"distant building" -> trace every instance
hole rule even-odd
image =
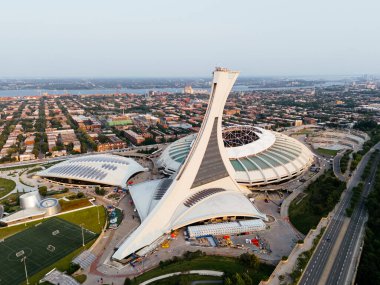
[[[294,126],[296,127],[300,126],[304,125],[303,124],[302,120],[295,120]]]
[[[79,128],[88,131],[93,131],[100,130],[101,128],[101,123],[97,120],[95,118],[83,116],[84,115],[80,115],[76,116],[72,116],[73,120],[78,124]]]
[[[126,147],[126,143],[116,136],[117,135],[112,134],[110,135],[106,135],[109,141],[105,143],[98,144],[97,148],[98,152],[106,151],[110,150],[121,149]]]
[[[193,88],[189,85],[187,86],[185,86],[184,89],[184,94],[194,94],[194,92]]]
[[[126,136],[133,144],[138,144],[136,145],[143,143],[145,140],[145,138],[141,135],[134,132],[130,130],[129,130],[124,131],[124,132]]]
[[[35,137],[36,136],[31,136],[27,138],[26,138],[24,142],[25,145],[34,145]]]
[[[303,119],[305,123],[305,124],[309,124],[313,125],[317,124],[317,120],[314,118],[305,118]]]
[[[236,108],[232,109],[228,109],[224,110],[224,113],[227,115],[231,115],[240,114],[240,109]]]

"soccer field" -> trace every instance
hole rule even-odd
[[[0,243],[0,285],[14,285],[19,284],[25,280],[24,257],[28,276],[31,276],[64,257],[78,248],[82,247],[82,230],[80,226],[71,223],[59,218],[52,218],[25,230],[6,239]],[[97,235],[89,230],[83,229],[85,244],[94,239]]]

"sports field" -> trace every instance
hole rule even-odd
[[[24,257],[28,276],[31,276],[64,257],[73,251],[82,246],[82,231],[81,227],[59,218],[54,217],[34,226],[12,236],[0,242],[0,285],[14,285],[19,284],[25,280]],[[83,231],[85,244],[94,239],[98,235],[85,229]]]

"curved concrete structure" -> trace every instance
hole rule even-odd
[[[44,210],[45,210],[45,216],[50,216],[58,213],[61,211],[61,207],[58,200],[54,198],[46,198],[39,203],[39,207]]]
[[[313,163],[313,153],[305,146],[300,142],[295,139],[281,133],[275,132],[252,126],[231,126],[223,129],[224,144],[231,164],[234,170],[233,176],[238,183],[252,186],[265,185],[288,180],[301,174]],[[157,163],[165,174],[170,175],[176,172],[188,155],[191,146],[196,137],[196,134],[191,134],[173,143],[164,150]]]
[[[29,192],[24,194],[20,196],[20,204],[21,208],[25,210],[25,209],[38,208],[41,200],[41,197],[38,191],[32,191],[34,192]]]
[[[87,182],[104,185],[110,185],[125,188],[129,178],[134,175],[145,170],[142,166],[133,159],[109,154],[101,154],[97,155],[93,155],[83,156],[67,160],[37,173],[38,176],[56,179],[62,179],[70,181],[74,180]]]
[[[233,168],[229,161],[222,137],[222,120],[224,105],[231,89],[239,73],[219,68],[214,73],[208,107],[199,134],[192,145],[189,154],[175,177],[152,191],[146,191],[151,194],[147,198],[149,206],[154,205],[140,226],[125,240],[112,257],[117,260],[122,260],[141,249],[149,245],[158,239],[164,234],[178,228],[195,222],[213,218],[229,216],[244,216],[267,220],[266,215],[260,212],[248,199],[243,193],[241,188],[231,176]]]

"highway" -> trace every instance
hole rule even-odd
[[[349,269],[352,262],[355,256],[355,248],[360,240],[360,233],[363,226],[366,220],[366,214],[365,199],[368,195],[373,185],[376,174],[376,171],[379,160],[379,156],[378,155],[373,163],[370,175],[369,176],[365,183],[364,189],[360,200],[351,218],[348,228],[346,232],[343,240],[340,246],[331,271],[328,278],[327,284],[334,285],[341,284],[345,284],[350,275]]]
[[[347,184],[347,189],[343,195],[341,202],[337,206],[330,222],[326,229],[324,234],[308,264],[300,280],[299,284],[309,285],[318,284],[325,270],[326,265],[334,246],[337,241],[339,233],[341,232],[343,223],[346,217],[345,210],[349,204],[352,194],[351,189],[359,183],[362,174],[372,152],[370,150],[363,158],[357,169]],[[354,231],[358,231],[357,227]],[[373,149],[378,146],[377,144]],[[336,284],[335,282],[330,284]]]

